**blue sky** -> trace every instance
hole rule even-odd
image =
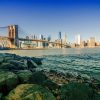
[[[29,35],[35,33],[33,34],[38,34],[51,35],[53,39],[56,38],[57,38],[59,30],[60,32],[61,30],[63,37],[65,32],[66,32],[67,36],[69,41],[73,42],[76,34],[81,34],[82,39],[87,39],[94,36],[100,41],[100,1],[98,0],[0,0],[0,26],[5,26],[11,24],[17,24],[27,32],[28,32]]]

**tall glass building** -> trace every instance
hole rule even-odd
[[[58,39],[61,39],[61,32],[59,32],[58,37]]]

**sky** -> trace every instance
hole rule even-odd
[[[65,31],[69,42],[74,42],[75,38],[75,35],[80,34],[82,39],[85,40],[89,39],[91,37],[96,37],[97,41],[100,41],[100,0],[0,0],[0,27],[14,24],[18,24],[28,35],[38,34],[36,35],[42,34],[46,36],[51,36],[52,39],[57,39],[58,37],[58,32],[61,31],[62,33],[62,37],[64,37]]]

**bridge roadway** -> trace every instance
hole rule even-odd
[[[33,41],[40,42],[44,42],[49,43],[56,44],[69,47],[69,45],[62,44],[62,42],[55,42],[44,40],[32,39],[19,38],[18,40],[23,41]],[[5,36],[0,36],[0,39],[3,39],[1,40],[5,39],[14,40],[14,38],[10,38]]]

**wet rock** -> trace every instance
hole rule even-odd
[[[61,88],[61,92],[60,95],[61,93],[60,97],[61,95],[61,100],[95,100],[95,93],[92,88],[85,84],[81,83],[68,83],[70,84],[63,85]]]
[[[4,60],[4,58],[2,57],[0,57],[0,64],[2,64]]]
[[[27,60],[28,69],[32,69],[37,67],[37,65],[34,61],[30,60]]]
[[[48,79],[48,78],[43,72],[39,71],[34,73],[33,72],[33,77],[32,81],[37,84],[41,84],[39,85],[43,84],[44,81]]]
[[[8,71],[4,72],[6,71],[1,71],[0,74],[0,92],[4,93],[8,93],[6,92],[12,89],[18,84],[18,80],[17,75],[11,72],[6,72]]]
[[[38,85],[30,84],[22,84],[18,86],[13,90],[12,90],[6,98],[6,100],[56,100],[56,99],[50,91]]]
[[[21,70],[16,73],[19,79],[19,82],[22,83],[31,83],[31,82],[33,75],[31,71],[27,70]]]
[[[37,58],[33,57],[31,58],[37,65],[41,65],[42,63],[43,58]]]
[[[7,62],[14,65],[15,67],[16,65],[17,70],[23,70],[28,69],[28,66],[25,65],[24,62],[19,61],[15,60],[8,60]]]
[[[57,70],[52,70],[51,68],[50,73],[57,74]]]
[[[0,100],[2,100],[3,95],[4,94],[0,93]]]
[[[18,69],[17,66],[12,65],[14,64],[6,63],[2,63],[0,66],[0,70],[9,71],[13,71]]]
[[[43,81],[42,85],[45,87],[48,87],[50,91],[51,90],[56,90],[59,86],[55,83],[49,79],[48,79],[44,81]]]
[[[86,74],[82,74],[81,77],[85,79],[90,80],[91,77]]]

